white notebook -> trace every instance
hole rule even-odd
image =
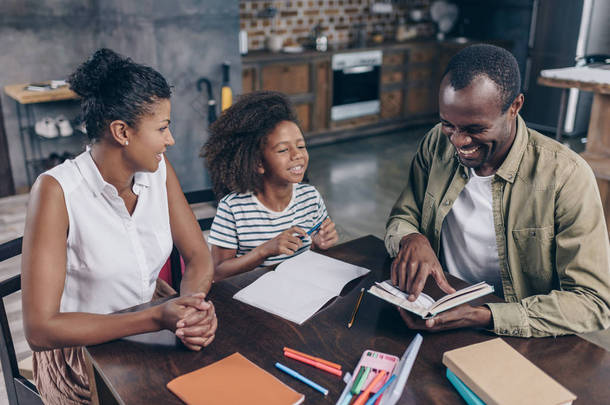
[[[367,274],[370,270],[316,253],[309,250],[283,262],[273,271],[266,273],[251,284],[236,293],[233,298],[296,323],[300,325],[308,319],[326,303],[332,298],[339,295],[344,286],[350,281]]]

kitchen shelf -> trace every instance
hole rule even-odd
[[[63,86],[53,89],[38,91],[26,90],[28,83],[8,85],[4,87],[5,93],[15,101],[22,148],[23,159],[25,163],[28,184],[31,185],[39,174],[50,168],[45,162],[48,162],[48,158],[43,156],[51,151],[61,156],[65,153],[76,155],[75,138],[82,138],[83,142],[77,144],[81,151],[84,147],[85,138],[83,133],[75,129],[72,135],[63,137],[60,135],[54,138],[47,138],[37,135],[34,129],[36,121],[33,107],[38,104],[47,103],[78,101],[79,96],[67,86]]]

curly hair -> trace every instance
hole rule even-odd
[[[115,120],[123,120],[130,126],[136,128],[142,115],[152,112],[152,106],[161,99],[169,99],[171,95],[171,89],[167,82],[161,74],[150,67],[135,63],[129,58],[125,58],[109,49],[103,48],[96,51],[88,60],[83,63],[70,75],[68,82],[71,88],[82,98],[81,107],[88,136],[93,141],[99,140],[102,136],[109,123]]]
[[[520,92],[521,82],[520,74],[518,64],[515,58],[509,51],[497,46],[486,44],[477,44],[465,48],[455,55],[450,61],[443,75],[443,79],[447,74],[451,74],[449,80],[452,87],[456,90],[460,90],[468,86],[474,78],[482,74],[486,76],[495,83],[500,91],[500,98],[499,102],[502,113],[506,112],[514,100]]]
[[[256,170],[262,161],[262,153],[267,137],[281,121],[290,121],[299,126],[298,119],[290,102],[286,96],[279,92],[265,91],[258,91],[244,95],[232,106],[223,112],[217,121],[210,126],[210,137],[202,149],[201,156],[205,158],[217,198],[221,198],[232,192],[243,193],[249,191],[262,191],[262,177]]]

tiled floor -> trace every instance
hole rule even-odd
[[[427,128],[417,128],[409,131],[402,131],[381,136],[364,138],[323,146],[309,148],[310,160],[308,173],[310,182],[318,188],[324,198],[331,216],[337,225],[341,242],[369,234],[383,238],[385,222],[391,207],[404,186],[407,170],[419,140]],[[24,223],[27,196],[22,195],[0,199],[0,243],[22,235]],[[21,318],[20,295],[16,294],[6,300],[7,309],[17,353],[19,360],[30,354],[24,338]],[[587,334],[586,338],[610,351],[610,329],[599,333]],[[0,279],[4,279],[19,272],[19,257],[6,263],[0,265]],[[6,403],[6,395],[4,385],[0,383],[0,403]],[[583,150],[578,140],[574,140],[574,149]]]

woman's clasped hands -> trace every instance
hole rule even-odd
[[[195,293],[170,300],[159,306],[160,309],[159,320],[161,328],[173,331],[186,347],[194,351],[198,351],[207,346],[214,340],[216,330],[218,325],[214,307],[211,301],[205,301],[205,293]]]

